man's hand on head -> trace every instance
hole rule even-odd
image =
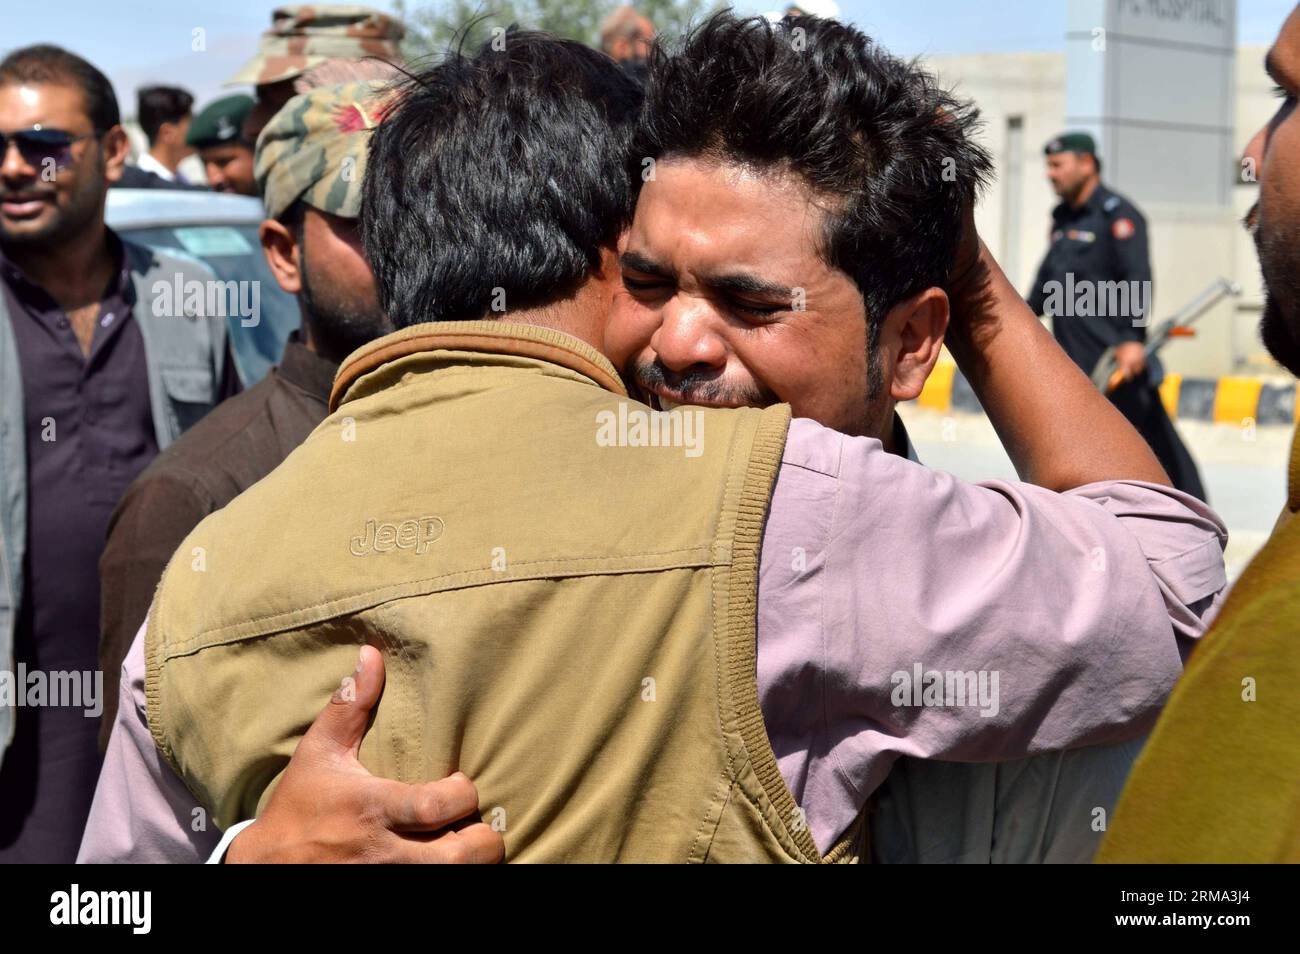
[[[472,821],[479,809],[474,783],[459,772],[441,780],[413,785],[373,776],[356,759],[371,711],[380,697],[385,677],[382,655],[374,648],[364,645],[348,691],[337,690],[302,739],[264,812],[232,841],[226,855],[226,863],[316,863],[339,862],[404,863],[494,863],[503,859],[504,843],[501,835],[483,822]]]
[[[950,300],[951,314],[944,342],[964,371],[969,371],[969,365],[978,360],[980,347],[995,333],[999,311],[999,303],[993,293],[991,265],[996,265],[991,254],[978,235],[975,223],[973,203],[969,203],[964,211],[961,238],[945,287]]]
[[[1008,279],[976,232],[972,207],[963,215],[963,232],[947,282],[952,311],[944,341],[998,433],[1021,479],[1060,492],[1101,480],[1144,480],[1168,485],[1168,478],[1143,438],[1067,356]],[[1129,352],[1119,360],[1137,368]]]

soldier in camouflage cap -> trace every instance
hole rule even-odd
[[[401,59],[399,44],[405,31],[400,21],[388,15],[364,6],[354,5],[314,4],[279,7],[272,12],[272,27],[262,35],[258,53],[226,85],[266,85],[289,80],[330,59],[358,59],[372,55],[391,63],[399,63]]]
[[[376,82],[356,82],[319,88],[291,99],[266,126],[257,143],[255,173],[269,218],[279,218],[297,199],[322,212],[352,220],[359,217],[361,186],[365,168],[369,132],[383,117],[385,105],[382,95],[383,84]]]
[[[267,124],[256,145],[255,173],[267,214],[259,234],[270,269],[285,290],[298,296],[303,316],[303,340],[318,354],[337,364],[352,350],[391,329],[380,308],[373,279],[362,250],[358,218],[371,129],[382,120],[388,102],[383,81],[369,80],[322,86],[292,98]]]
[[[258,54],[228,81],[227,85],[256,85],[257,106],[246,122],[245,131],[251,142],[255,141],[265,123],[295,94],[293,79],[331,60],[355,60],[374,56],[389,63],[401,63],[400,41],[406,31],[400,21],[363,5],[309,4],[282,7],[273,10],[271,28],[261,36]]]

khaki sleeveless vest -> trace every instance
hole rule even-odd
[[[302,736],[368,642],[384,652],[388,681],[359,757],[374,774],[415,783],[463,770],[478,786],[482,818],[503,831],[509,861],[822,861],[777,765],[759,709],[755,661],[756,599],[761,532],[784,444],[789,407],[722,411],[687,408],[699,432],[661,427],[651,447],[651,411],[627,399],[613,367],[594,350],[561,332],[515,323],[485,321],[416,325],[356,351],[338,374],[333,412],[277,470],[197,527],[172,560],[153,604],[146,639],[148,716],[158,747],[221,828],[257,814]],[[866,828],[860,821],[827,859],[860,860]]]

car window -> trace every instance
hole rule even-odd
[[[227,323],[236,366],[245,389],[258,382],[280,358],[289,334],[300,326],[300,316],[296,299],[281,289],[268,268],[258,238],[256,225],[226,225],[222,224],[120,229],[119,234],[132,241],[163,251],[171,251],[201,259],[223,281],[257,281],[258,312],[253,318],[230,315]]]

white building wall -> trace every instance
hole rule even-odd
[[[985,123],[981,138],[994,155],[998,177],[983,198],[976,215],[979,232],[1017,286],[1026,293],[1047,247],[1051,211],[1057,200],[1046,180],[1042,146],[1065,128],[1066,54],[1058,53],[985,54],[929,57],[925,62],[947,86],[978,103]],[[1263,297],[1252,243],[1238,223],[1255,199],[1256,185],[1233,185],[1231,211],[1148,201],[1138,194],[1128,195],[1146,214],[1151,231],[1156,320],[1181,306],[1222,273],[1243,287],[1242,298],[1222,304],[1199,320],[1196,339],[1173,341],[1162,354],[1169,371],[1198,376],[1218,376],[1236,373],[1282,373],[1259,345],[1257,327]],[[1234,125],[1237,155],[1277,108],[1271,84],[1262,69],[1265,47],[1237,48]],[[1017,143],[1018,165],[1008,153],[1008,143]],[[1223,174],[1231,181],[1238,171],[1235,162]]]

